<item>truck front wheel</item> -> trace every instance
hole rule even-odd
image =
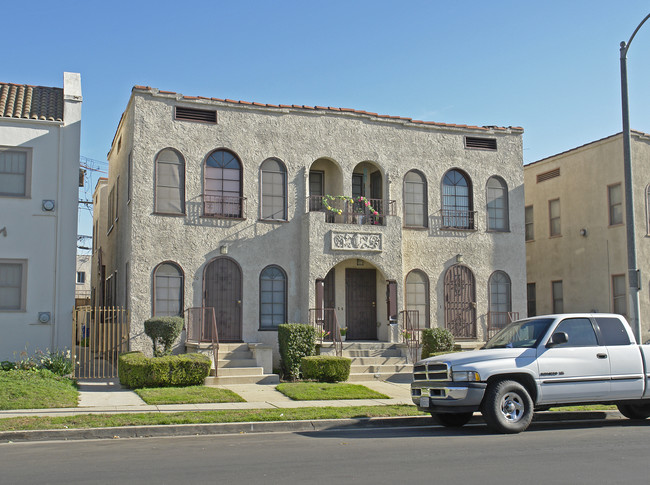
[[[650,417],[650,405],[625,404],[617,404],[617,408],[622,415],[630,419],[637,420],[642,420]]]
[[[495,431],[501,433],[518,433],[524,431],[529,425],[532,420],[534,409],[533,401],[524,386],[515,381],[509,380],[502,380],[494,383],[488,386],[481,411],[485,420],[490,428]]]
[[[471,419],[474,413],[470,412],[466,412],[464,413],[432,413],[432,417],[441,425],[447,427],[456,428],[461,427],[468,423]]]

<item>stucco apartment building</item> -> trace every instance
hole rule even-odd
[[[77,227],[81,109],[82,99],[80,74],[64,73],[63,88],[0,83],[0,360],[14,360],[25,348],[31,354],[36,350],[70,348],[72,311],[75,301],[75,260],[77,245]]]
[[[628,315],[628,297],[624,175],[622,135],[619,133],[524,166],[526,239],[528,315],[564,312],[611,312]],[[650,315],[649,280],[650,270],[650,135],[639,132],[632,132],[633,193],[635,208],[634,232],[636,236],[637,257],[643,289],[639,292],[643,342],[649,337],[650,329],[646,322]]]
[[[97,202],[106,215],[106,229],[96,222],[96,251],[101,252],[105,302],[128,307],[131,312],[131,348],[148,351],[151,344],[143,333],[143,321],[154,315],[176,315],[191,307],[214,308],[220,340],[266,344],[277,349],[277,325],[286,322],[308,323],[317,309],[327,309],[351,341],[394,341],[396,337],[389,324],[399,322],[407,309],[419,327],[447,327],[461,340],[479,342],[486,338],[489,323],[502,326],[511,311],[525,316],[525,257],[523,207],[522,128],[481,127],[427,122],[348,109],[286,105],[274,105],[188,96],[136,85],[122,117],[109,152],[109,178],[96,190],[106,192]],[[95,299],[99,297],[100,277],[95,285]]]

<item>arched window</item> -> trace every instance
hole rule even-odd
[[[417,325],[421,328],[429,328],[429,284],[428,279],[425,273],[419,270],[413,270],[407,274],[405,287],[406,293],[406,310],[418,310],[418,320]]]
[[[184,214],[185,210],[184,199],[184,191],[185,163],[183,157],[176,151],[170,148],[166,148],[157,155],[155,163],[155,212],[167,214]]]
[[[204,174],[204,214],[227,218],[242,218],[242,166],[237,157],[229,151],[220,149],[213,152],[206,158]]]
[[[505,313],[511,312],[511,284],[510,279],[506,273],[502,271],[495,271],[491,276],[489,280],[489,304],[490,312]]]
[[[487,229],[493,231],[509,231],[508,202],[508,190],[505,181],[499,177],[494,176],[489,178],[487,185]]]
[[[408,227],[427,227],[427,221],[428,217],[427,210],[427,187],[426,180],[423,174],[413,170],[407,173],[404,178],[404,192],[403,196],[404,212],[404,225]]]
[[[267,159],[261,165],[260,171],[261,171],[260,181],[261,185],[261,219],[272,220],[287,220],[287,178],[286,169],[283,163],[276,159]]]
[[[182,316],[183,312],[183,274],[179,266],[171,262],[166,262],[158,265],[154,270],[154,301],[153,316]]]
[[[442,211],[443,227],[459,229],[474,229],[474,218],[471,182],[467,176],[459,170],[453,169],[446,173],[443,179],[442,202]]]
[[[260,275],[260,329],[277,329],[278,325],[287,322],[287,280],[286,273],[278,266],[272,265],[265,268]]]

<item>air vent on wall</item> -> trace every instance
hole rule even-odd
[[[556,168],[556,169],[542,173],[537,175],[537,183],[539,183],[556,177],[560,176],[560,168]]]
[[[216,110],[207,110],[192,108],[183,107],[175,106],[175,119],[179,120],[198,121],[200,122],[215,123],[217,122],[217,114]]]
[[[493,138],[468,137],[467,137],[465,137],[465,148],[472,148],[490,150],[497,150],[497,140]]]

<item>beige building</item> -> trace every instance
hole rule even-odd
[[[347,340],[391,342],[400,338],[391,324],[402,323],[407,309],[419,327],[447,327],[461,340],[478,343],[486,338],[489,325],[502,326],[512,313],[525,314],[525,258],[523,207],[522,128],[448,125],[346,109],[249,103],[211,98],[190,97],[146,87],[135,87],[118,127],[109,155],[109,178],[96,187],[102,214],[95,215],[95,255],[93,269],[104,267],[105,275],[94,280],[95,302],[102,292],[105,303],[129,307],[131,314],[131,348],[148,350],[151,344],[143,333],[143,321],[152,316],[181,314],[188,308],[214,308],[220,341],[264,344],[277,350],[277,325],[286,322],[308,323],[321,308],[336,325],[347,328]]]
[[[620,133],[524,166],[526,206],[525,210],[528,308],[529,315],[565,312],[611,312],[627,315],[628,297],[623,154],[622,137]],[[650,183],[650,135],[638,132],[632,132],[632,157],[634,178],[635,228],[638,265],[646,287],[650,273],[649,205]],[[643,341],[649,337],[649,326],[642,321],[650,315],[649,294],[647,288],[639,291]]]

